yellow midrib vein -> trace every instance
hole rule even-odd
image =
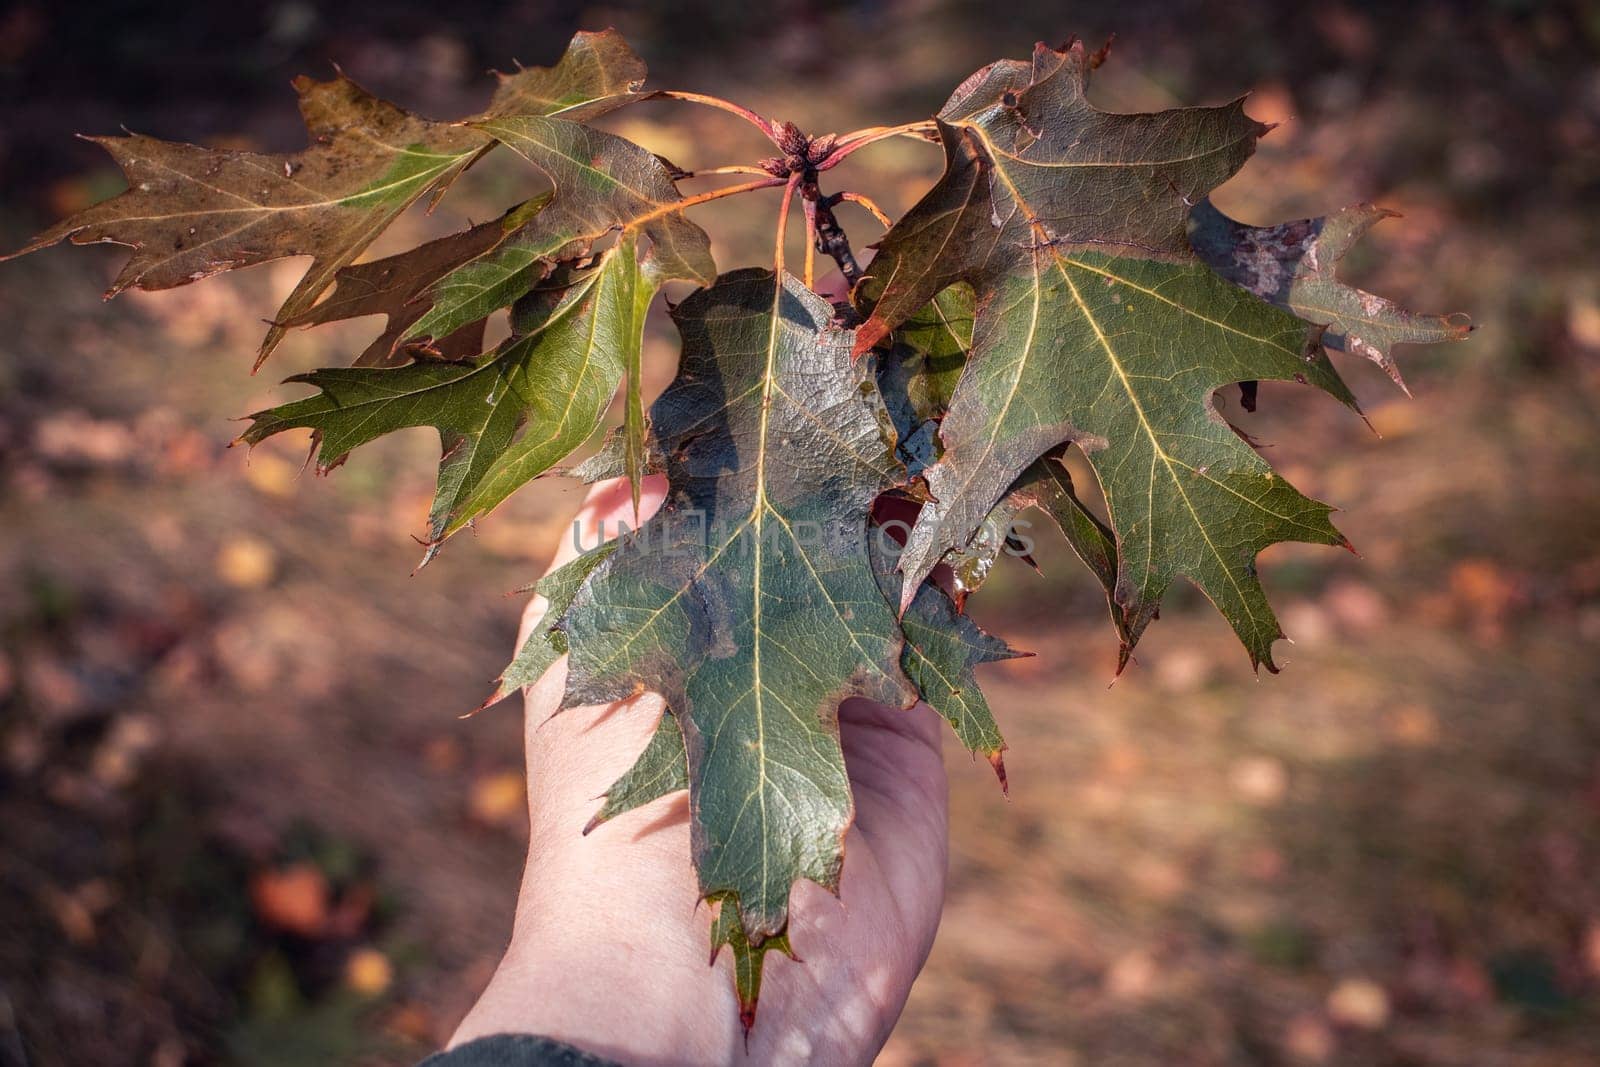
[[[769,836],[766,832],[768,817],[766,792],[767,776],[761,654],[763,635],[762,602],[762,582],[764,543],[764,517],[768,506],[765,489],[769,423],[775,374],[780,305],[784,287],[783,274],[775,272],[766,359],[763,375],[760,418],[757,439],[757,469],[751,522],[754,528],[755,538],[752,586],[752,668],[756,726],[757,790],[762,831],[758,836],[760,840],[761,889],[765,896],[770,875]]]
[[[1142,429],[1149,440],[1154,455],[1165,466],[1170,480],[1192,516],[1195,526],[1238,596],[1243,610],[1252,622],[1256,621],[1243,590],[1215,544],[1183,486],[1173,466],[1174,461],[1167,455],[1117,354],[1067,271],[1064,257],[1056,256],[1058,270],[1081,313],[1089,324],[1106,355],[1109,364],[1124,388]],[[1154,508],[1149,517],[1151,550],[1147,555],[1145,573],[1147,582],[1154,557]]]

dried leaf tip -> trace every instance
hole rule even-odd
[[[997,777],[1004,797],[1009,800],[1009,786],[1007,773],[1003,758],[1004,748],[986,754],[987,759],[991,765]]]

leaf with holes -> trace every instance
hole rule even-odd
[[[132,286],[154,290],[174,287],[220,272],[287,256],[312,255],[312,265],[278,312],[258,352],[258,365],[279,344],[289,324],[305,315],[336,278],[406,207],[431,190],[442,190],[494,143],[492,132],[418,118],[374,96],[342,74],[325,83],[302,77],[294,82],[312,145],[299,153],[280,155],[210,149],[143,136],[91,138],[108,150],[127,175],[129,190],[51,227],[18,253],[23,254],[70,238],[76,243],[111,242],[131,247],[131,257],[107,293],[108,297]],[[504,75],[483,120],[492,121],[528,114],[593,118],[635,99],[645,68],[616,34],[579,34],[556,66]]]
[[[891,229],[856,294],[871,316],[858,333],[857,350],[866,350],[955,281],[973,284],[978,298],[971,357],[941,425],[942,458],[925,473],[930,496],[906,547],[904,601],[945,553],[962,548],[1024,468],[1068,440],[1087,451],[1104,491],[1120,550],[1115,595],[1125,634],[1138,635],[1175,577],[1188,577],[1212,599],[1243,641],[1252,661],[1273,668],[1272,645],[1282,634],[1254,571],[1257,553],[1280,540],[1344,544],[1324,505],[1305,498],[1274,473],[1214,412],[1210,394],[1231,382],[1261,379],[1306,381],[1354,407],[1354,399],[1299,320],[1222,279],[1191,252],[1184,232],[1190,205],[1239,169],[1267,128],[1247,117],[1240,103],[1139,115],[1102,113],[1086,101],[1089,73],[1100,57],[1075,44],[1066,50],[1037,49],[1031,63],[1001,62],[979,71],[956,91],[937,118],[947,166],[938,184]]]
[[[1391,351],[1396,343],[1432,343],[1464,339],[1471,332],[1471,325],[1455,316],[1428,315],[1409,312],[1386,298],[1346,285],[1336,278],[1336,267],[1351,247],[1378,222],[1396,213],[1368,204],[1354,206],[1329,217],[1303,219],[1266,227],[1248,226],[1225,216],[1206,199],[1196,205],[1189,219],[1189,239],[1197,254],[1225,278],[1325,331],[1324,344],[1366,358],[1382,368],[1401,389],[1407,389]]]

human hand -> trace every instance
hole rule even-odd
[[[923,704],[907,711],[859,699],[845,700],[839,711],[841,737],[855,805],[838,899],[810,881],[797,884],[791,898],[790,939],[799,961],[768,953],[759,1016],[746,1048],[732,986],[730,950],[708,967],[711,913],[701,904],[691,857],[687,793],[665,797],[582,835],[600,797],[645,748],[664,706],[650,693],[612,705],[574,708],[555,716],[566,680],[564,659],[526,692],[525,733],[531,841],[510,946],[491,982],[452,1039],[452,1045],[494,1033],[535,1033],[631,1064],[794,1063],[869,1064],[891,1030],[933,943],[943,903],[947,860],[947,784],[940,751],[940,719]],[[582,544],[595,544],[599,522],[614,533],[619,520],[633,524],[628,486],[622,481],[597,485],[579,515]],[[665,487],[659,477],[647,479],[641,516],[659,508]],[[518,647],[546,606],[537,598],[526,612]],[[565,537],[552,568],[578,554]]]

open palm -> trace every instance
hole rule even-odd
[[[687,795],[668,796],[582,836],[599,797],[642,751],[663,709],[651,693],[610,706],[573,708],[556,715],[566,674],[563,660],[526,692],[526,743],[530,812],[530,845],[511,946],[484,995],[462,1023],[454,1042],[497,1032],[537,1032],[628,1063],[737,1063],[869,1063],[889,1034],[933,942],[943,901],[947,851],[947,786],[940,750],[940,720],[925,706],[904,710],[853,698],[840,706],[840,732],[856,809],[838,899],[810,882],[797,885],[791,901],[791,939],[798,961],[769,954],[759,1019],[745,1048],[726,953],[709,968],[710,914],[699,898],[691,857]],[[633,520],[626,484],[608,482],[592,491],[579,518],[586,544],[594,544],[596,525]],[[642,513],[659,507],[661,487],[647,485]],[[524,635],[544,609],[537,599],[524,617]],[[576,554],[568,538],[554,566]]]

